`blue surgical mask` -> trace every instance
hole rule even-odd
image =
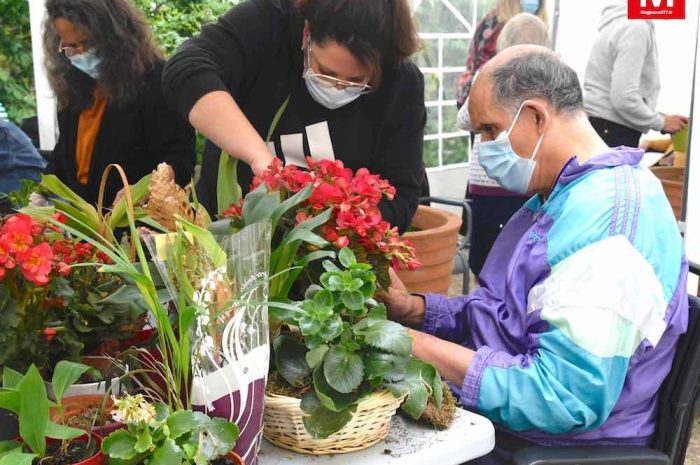
[[[359,98],[362,94],[348,92],[346,89],[339,89],[335,87],[327,87],[320,84],[312,75],[309,68],[304,73],[303,77],[305,81],[308,92],[315,101],[321,105],[329,109],[334,110],[349,104]]]
[[[99,79],[99,71],[100,59],[95,50],[91,49],[83,53],[69,57],[71,64],[84,73],[95,79]]]
[[[530,158],[523,158],[514,152],[509,137],[524,107],[524,101],[518,110],[508,131],[504,131],[493,141],[480,142],[477,147],[480,165],[485,169],[488,176],[496,181],[500,186],[509,191],[523,195],[527,194],[536,163],[535,159],[543,139],[544,134],[541,135]]]
[[[521,0],[520,3],[522,12],[534,14],[537,14],[540,8],[540,0]]]

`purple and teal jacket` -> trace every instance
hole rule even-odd
[[[641,150],[622,148],[598,155],[581,165],[575,156],[565,165],[546,203],[535,196],[509,221],[496,241],[480,276],[481,287],[471,294],[449,299],[440,295],[426,295],[425,332],[477,350],[462,385],[453,387],[462,405],[487,417],[498,425],[538,444],[647,444],[654,433],[658,391],[669,372],[679,336],[686,331],[688,311],[686,284],[688,267],[678,226],[659,181],[647,168],[640,166]]]

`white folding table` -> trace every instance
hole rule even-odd
[[[275,446],[263,439],[259,459],[259,465],[422,465],[430,464],[457,465],[487,454],[494,448],[495,438],[493,425],[488,419],[473,413],[458,408],[454,421],[447,430],[440,431],[408,421],[400,415],[393,416],[390,432],[386,439],[363,451],[329,456],[313,456],[298,454]]]

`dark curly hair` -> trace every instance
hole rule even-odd
[[[347,47],[352,54],[371,69],[372,73],[370,84],[376,87],[381,78],[382,66],[392,66],[408,59],[421,47],[408,0],[297,0],[296,4],[303,18],[308,21],[311,34],[314,40],[322,42],[329,39]]]
[[[148,24],[142,15],[129,0],[46,0],[47,17],[44,24],[44,42],[45,60],[49,82],[56,95],[60,108],[71,107],[85,108],[92,100],[92,87],[77,84],[86,77],[74,68],[64,54],[58,53],[60,38],[54,26],[55,19],[63,18],[89,34],[94,48],[101,60],[99,67],[99,87],[107,102],[120,104],[127,102],[135,98],[142,84],[142,76],[158,62],[163,60],[163,55],[154,41]]]

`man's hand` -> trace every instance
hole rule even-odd
[[[673,134],[681,130],[688,125],[689,118],[684,116],[678,115],[668,115],[664,114],[664,122],[663,131]]]
[[[389,271],[391,282],[390,286],[388,290],[377,295],[378,299],[386,304],[390,320],[395,320],[409,326],[416,327],[422,326],[425,314],[425,302],[422,297],[409,294],[406,288],[394,271],[391,268]]]

